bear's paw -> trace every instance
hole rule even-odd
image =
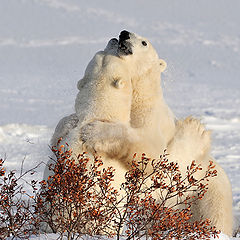
[[[177,130],[175,135],[177,139],[181,139],[181,142],[187,145],[191,146],[191,149],[195,150],[196,156],[201,156],[206,154],[209,153],[211,145],[211,131],[207,130],[206,129],[205,127],[199,120],[192,117],[188,117],[185,119],[177,122]]]
[[[121,158],[125,156],[128,152],[129,144],[127,144],[128,140],[128,131],[127,126],[123,125],[123,124],[104,121],[96,120],[82,126],[80,130],[80,137],[86,150],[94,155],[98,155],[102,156],[102,154],[112,158],[117,158],[115,157]]]

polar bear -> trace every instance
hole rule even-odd
[[[83,79],[79,80],[77,86],[79,90],[75,103],[75,108],[76,112],[60,120],[57,126],[50,142],[51,146],[59,146],[68,144],[72,151],[74,157],[85,151],[89,152],[91,160],[93,155],[101,156],[104,161],[102,168],[106,168],[112,166],[118,170],[117,178],[114,182],[116,188],[120,188],[119,183],[124,182],[124,177],[127,170],[124,162],[133,143],[137,141],[138,137],[137,133],[134,129],[130,127],[130,117],[132,97],[131,69],[129,69],[129,64],[117,55],[118,39],[111,39],[105,49],[96,53],[86,68]],[[46,166],[44,174],[44,179],[46,179],[52,174]],[[52,160],[49,160],[48,165],[52,163]],[[59,141],[60,137],[63,140]]]
[[[153,142],[155,137],[165,146],[169,154],[170,161],[177,161],[182,172],[186,171],[186,166],[190,165],[192,160],[194,160],[203,167],[203,172],[199,172],[197,177],[201,177],[208,164],[211,159],[216,166],[218,173],[217,177],[213,178],[209,181],[208,190],[203,200],[199,200],[194,206],[192,210],[193,215],[193,219],[198,220],[202,217],[209,218],[214,225],[228,235],[232,235],[233,216],[232,215],[232,195],[230,182],[225,172],[215,161],[209,154],[211,143],[210,132],[205,130],[205,127],[197,120],[190,117],[183,120],[176,121],[173,115],[164,101],[160,84],[159,73],[154,72],[151,68],[151,65],[156,68],[157,64],[153,63],[158,60],[157,54],[148,40],[132,33],[122,32],[120,35],[120,53],[121,51],[121,45],[127,46],[132,53],[130,56],[135,67],[140,75],[133,80],[133,98],[131,112],[131,126],[147,129],[153,137]],[[161,62],[162,66],[166,66],[165,62]],[[142,71],[145,71],[146,76]]]
[[[203,200],[197,202],[192,208],[193,219],[198,220],[202,217],[210,219],[213,225],[226,234],[232,235],[232,227],[233,223],[232,210],[232,199],[231,186],[228,177],[224,171],[214,160],[210,155],[211,137],[210,131],[207,131],[200,121],[190,117],[183,120],[176,120],[173,114],[167,105],[164,100],[160,83],[160,75],[166,67],[166,63],[159,58],[155,50],[148,40],[133,33],[126,31],[122,31],[119,37],[117,53],[121,60],[124,60],[119,62],[126,64],[131,71],[130,73],[132,86],[132,97],[129,127],[133,129],[137,132],[138,138],[130,149],[124,152],[130,155],[125,155],[125,161],[134,152],[141,153],[145,152],[148,156],[156,158],[166,149],[170,155],[169,157],[170,161],[178,162],[180,168],[182,172],[186,171],[186,167],[194,160],[203,167],[203,171],[194,177],[200,178],[206,169],[211,159],[216,166],[218,173],[217,177],[210,180],[208,187],[208,191]],[[81,138],[89,145],[98,146],[98,152],[111,151],[111,147],[107,148],[104,146],[102,136],[108,136],[111,131],[111,125],[107,126],[108,122],[93,121],[90,123],[86,123],[81,129]],[[120,139],[123,135],[116,131],[113,134],[116,139]],[[124,149],[128,145],[121,145],[122,149],[113,149],[117,153]]]
[[[72,129],[76,128],[79,122],[78,114],[74,113],[61,119],[57,125],[55,129],[55,131],[51,139],[50,144],[52,146],[57,146],[57,143],[60,138],[65,138],[69,133]],[[98,55],[102,54],[102,56],[109,54],[107,55],[113,54],[117,51],[116,50],[118,44],[118,40],[116,39],[111,39],[108,43],[104,50],[105,51],[101,51],[95,55],[88,65],[89,70],[90,69],[90,65],[94,66],[94,60],[96,64],[98,64],[96,59]],[[83,87],[86,83],[86,77],[85,80],[79,80],[77,86],[79,90],[84,89]],[[116,87],[118,87],[122,84],[118,81],[119,82],[115,82]],[[81,105],[81,102],[78,104]]]
[[[60,143],[68,142],[73,149],[76,145],[76,149],[72,152],[77,154],[83,151],[82,146],[86,140],[84,140],[84,136],[86,136],[86,131],[80,138],[79,135],[81,127],[87,124],[90,128],[92,122],[96,122],[100,125],[111,127],[108,132],[107,136],[104,135],[104,131],[95,131],[95,138],[97,138],[97,133],[101,134],[98,139],[102,138],[102,149],[99,153],[99,147],[93,145],[89,138],[87,144],[85,144],[87,150],[94,151],[102,155],[106,152],[113,157],[115,145],[119,148],[122,148],[123,142],[118,142],[117,138],[113,139],[114,135],[117,137],[117,132],[119,135],[119,140],[124,140],[124,146],[126,143],[129,135],[129,142],[134,137],[134,133],[131,133],[131,128],[129,127],[132,95],[132,85],[128,66],[120,62],[124,61],[117,55],[115,44],[119,43],[117,39],[111,39],[104,51],[97,52],[88,65],[85,71],[83,79],[79,80],[77,85],[79,92],[76,98],[75,105],[76,113],[70,115],[62,119],[57,126],[51,141],[51,146],[56,146],[58,139],[63,137],[63,139]],[[106,139],[111,146],[109,151],[105,149],[106,145]],[[101,145],[99,141],[97,145]],[[87,148],[91,145],[91,149]],[[129,133],[125,131],[130,131]]]

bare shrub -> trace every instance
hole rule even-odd
[[[150,237],[153,239],[178,239],[182,238],[187,239],[209,239],[211,234],[215,236],[219,233],[215,228],[210,226],[210,222],[207,218],[197,221],[191,221],[191,206],[197,200],[202,198],[207,190],[207,181],[212,177],[216,176],[217,173],[211,161],[207,170],[200,179],[195,179],[194,174],[198,171],[202,171],[201,167],[196,165],[195,161],[188,167],[183,178],[179,169],[178,164],[168,161],[166,152],[157,159],[152,160],[148,158],[143,154],[139,161],[135,154],[130,167],[125,176],[125,181],[121,186],[121,191],[120,193],[110,185],[114,179],[114,168],[102,169],[102,159],[96,157],[91,165],[86,153],[80,154],[75,160],[72,156],[71,150],[69,150],[62,145],[59,149],[55,147],[52,149],[56,157],[56,162],[48,167],[54,174],[49,177],[47,182],[41,181],[41,190],[37,198],[37,205],[36,209],[43,222],[47,223],[53,232],[59,232],[62,236],[65,234],[71,239],[87,234],[91,236],[99,235],[116,236],[118,240],[121,236],[127,239],[139,239],[142,237]]]
[[[16,171],[11,171],[7,174],[3,166],[4,160],[0,158],[0,238],[4,239],[8,237],[24,239],[28,238],[33,234],[39,234],[40,227],[47,226],[53,232],[60,234],[60,238],[77,239],[85,235],[95,236],[99,235],[114,236],[118,239],[122,237],[127,240],[144,238],[159,239],[209,239],[211,235],[215,236],[220,232],[211,226],[209,219],[201,219],[197,221],[192,221],[191,208],[195,201],[202,198],[207,190],[207,183],[211,177],[215,177],[217,173],[212,162],[210,162],[207,170],[202,174],[202,178],[195,179],[195,173],[203,170],[193,161],[182,176],[177,163],[169,162],[166,152],[157,159],[149,159],[143,154],[139,160],[135,155],[125,175],[125,182],[121,184],[121,191],[117,190],[112,187],[115,171],[112,167],[104,170],[101,158],[95,157],[93,161],[89,159],[85,152],[74,158],[70,149],[62,145],[61,148],[53,147],[52,150],[55,155],[54,163],[48,166],[52,174],[47,181],[39,181],[33,180],[29,183],[32,188],[32,193],[27,193],[22,183],[26,174],[33,174],[38,166],[25,172],[21,171],[17,176]]]
[[[114,230],[112,222],[117,210],[114,204],[117,200],[117,191],[111,187],[111,181],[113,181],[114,172],[113,168],[99,170],[102,165],[102,160],[98,158],[95,158],[93,164],[91,164],[89,168],[87,167],[90,160],[84,152],[75,159],[71,158],[71,150],[63,150],[63,145],[60,149],[52,148],[57,160],[56,160],[55,164],[51,164],[49,168],[54,174],[48,178],[48,182],[42,181],[41,184],[42,188],[38,196],[38,204],[36,209],[44,222],[51,228],[53,232],[59,232],[62,236],[66,233],[69,239],[72,239],[80,234],[96,235],[103,234],[110,236],[114,236]]]
[[[19,175],[16,174],[16,171],[12,170],[7,174],[3,166],[5,160],[0,159],[0,239],[4,239],[8,237],[21,239],[25,239],[29,238],[32,234],[37,234],[37,229],[38,221],[34,215],[34,194],[37,190],[36,185],[37,182],[34,180],[29,184],[32,186],[33,194],[31,195],[25,191],[22,182],[23,178],[28,174],[34,174],[34,169],[38,167],[38,166],[23,173],[22,168]]]

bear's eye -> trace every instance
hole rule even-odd
[[[112,84],[115,88],[120,89],[122,89],[124,87],[124,83],[122,79],[118,77],[114,77],[116,78],[113,78],[113,80]]]
[[[145,46],[147,46],[147,42],[146,41],[142,41],[142,45]]]

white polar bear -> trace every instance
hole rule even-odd
[[[164,100],[160,83],[160,74],[166,67],[166,63],[158,57],[157,53],[148,40],[127,31],[122,31],[117,42],[116,38],[110,42],[105,50],[97,53],[87,67],[84,78],[78,84],[79,92],[75,105],[76,113],[60,121],[53,136],[52,144],[56,143],[59,137],[63,137],[63,141],[67,142],[76,154],[83,150],[82,146],[86,147],[93,154],[101,155],[106,163],[113,166],[116,170],[115,184],[121,182],[128,167],[128,163],[135,151],[139,154],[146,153],[148,157],[157,158],[166,148],[170,156],[170,160],[178,162],[182,171],[186,171],[186,166],[195,160],[205,168],[209,163],[210,138],[210,134],[199,121],[192,118],[188,118],[178,122]],[[221,167],[217,164],[218,176],[209,182],[209,190],[203,200],[198,202],[192,210],[194,219],[209,218],[216,227],[228,235],[232,235],[232,208],[231,187],[228,179]]]
[[[131,113],[131,126],[136,127],[145,128],[153,136],[153,141],[157,141],[165,145],[168,151],[170,161],[174,161],[178,162],[182,172],[186,170],[186,166],[191,164],[191,160],[196,160],[197,163],[202,165],[204,171],[207,167],[210,160],[214,161],[218,172],[217,177],[210,179],[207,192],[203,200],[199,200],[194,206],[192,210],[194,219],[199,219],[200,217],[209,218],[214,225],[228,235],[232,235],[233,216],[232,215],[232,198],[231,185],[227,176],[223,169],[210,157],[209,153],[211,144],[210,139],[210,132],[205,130],[204,126],[197,120],[192,118],[188,118],[182,121],[178,121],[175,127],[173,115],[164,101],[158,75],[149,66],[149,61],[155,68],[154,58],[156,62],[158,58],[149,41],[134,34],[123,33],[129,36],[123,36],[123,45],[130,46],[132,52],[133,64],[141,76],[145,74],[139,70],[145,68],[146,77],[139,77],[133,80],[133,97]],[[199,178],[204,172],[198,172]],[[155,136],[159,138],[154,140]],[[149,52],[152,57],[149,57]]]
[[[232,215],[232,195],[230,182],[223,169],[213,160],[209,154],[211,145],[210,132],[205,130],[204,126],[197,120],[190,117],[182,121],[176,121],[174,115],[168,107],[164,100],[160,83],[160,73],[166,68],[166,64],[163,60],[159,59],[157,53],[148,40],[137,35],[126,31],[122,31],[119,37],[118,50],[118,54],[125,62],[131,70],[131,78],[133,91],[132,94],[132,101],[130,119],[130,127],[134,129],[137,133],[139,138],[128,151],[129,156],[134,152],[141,153],[145,152],[149,157],[157,157],[162,153],[164,149],[168,150],[170,161],[178,162],[180,168],[183,173],[186,171],[186,167],[194,160],[203,167],[203,171],[198,173],[195,177],[202,177],[209,164],[209,160],[213,161],[216,166],[218,173],[217,177],[211,179],[208,187],[208,191],[203,200],[197,202],[192,209],[193,219],[198,220],[202,217],[210,219],[213,225],[228,235],[232,235],[233,216]],[[101,126],[96,120],[90,124],[86,124],[81,130],[86,133],[85,140],[91,144],[88,140],[88,136],[93,139],[94,145],[103,140],[97,138],[102,134],[95,135],[94,132],[103,132],[106,136],[109,128],[105,124]],[[101,153],[101,146],[98,146]]]
[[[104,51],[98,51],[87,66],[84,77],[78,83],[79,92],[77,96],[75,105],[76,113],[70,115],[60,120],[51,139],[51,146],[57,146],[68,144],[72,150],[73,156],[77,156],[84,151],[88,151],[91,154],[101,156],[104,160],[103,169],[112,166],[118,170],[117,179],[114,183],[116,188],[119,188],[119,183],[124,181],[124,176],[127,169],[124,165],[124,161],[118,159],[125,159],[128,154],[131,144],[137,140],[137,133],[130,126],[130,116],[132,97],[132,86],[130,70],[126,61],[119,57],[117,53],[118,39],[111,39]],[[44,173],[44,180],[51,174],[47,166]],[[51,159],[48,164],[53,163]]]
[[[117,56],[116,51],[117,47],[113,46],[118,43],[117,39],[111,39],[104,51],[98,51],[87,66],[84,77],[78,83],[78,89],[80,90],[77,96],[75,105],[76,113],[62,119],[57,126],[51,141],[51,145],[56,145],[58,140],[60,137],[65,138],[60,142],[68,141],[72,149],[76,144],[76,150],[72,151],[77,154],[79,146],[87,141],[86,147],[91,147],[89,150],[104,154],[104,152],[108,152],[110,155],[110,151],[105,149],[107,139],[110,146],[112,158],[114,154],[114,144],[121,148],[123,143],[118,141],[117,134],[119,134],[119,140],[124,140],[125,145],[128,137],[133,138],[134,134],[124,132],[131,130],[130,125],[130,116],[132,96],[132,85],[128,67],[127,64],[122,63],[123,60]],[[81,127],[87,124],[90,129],[92,122],[97,122],[99,126],[111,126],[110,131],[107,131],[108,135],[104,135],[104,129],[101,133],[98,128],[93,137],[101,140],[103,150],[99,152],[99,148],[100,142],[96,145],[93,144],[94,139],[91,140],[90,135],[86,136],[86,131],[82,134],[80,139],[79,135]],[[84,136],[88,137],[88,139],[84,140]],[[79,148],[79,152],[83,151]],[[100,133],[101,136],[96,136]]]

